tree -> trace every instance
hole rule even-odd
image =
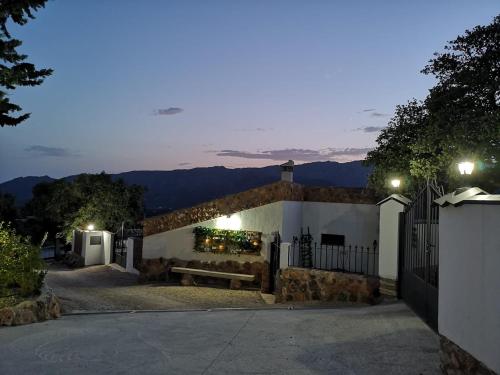
[[[83,174],[70,181],[62,179],[47,183],[40,183],[33,188],[33,198],[25,207],[25,215],[31,215],[35,217],[38,229],[34,231],[33,236],[36,240],[45,232],[49,232],[49,238],[53,238],[57,232],[64,232],[67,239],[71,238],[72,229],[84,228],[90,223],[94,224],[96,228],[114,231],[120,228],[123,221],[126,226],[135,226],[143,217],[143,188],[137,185],[126,185],[122,179],[113,181],[110,175],[104,173],[98,174]]]
[[[395,116],[377,138],[378,147],[367,155],[366,163],[375,167],[369,183],[380,192],[387,190],[384,183],[391,174],[406,175],[406,187],[408,191],[415,190],[420,182],[430,178],[450,189],[463,183],[458,176],[457,163],[465,158],[474,160],[479,170],[470,182],[493,191],[500,186],[499,160],[500,156],[500,16],[496,16],[490,25],[478,26],[449,42],[443,53],[436,53],[422,72],[436,76],[437,82],[423,102],[411,101],[406,105],[397,107]]]
[[[34,65],[25,61],[27,56],[18,52],[17,48],[21,46],[22,42],[20,40],[12,38],[8,30],[7,25],[9,20],[17,24],[22,25],[26,24],[29,19],[34,19],[33,13],[39,9],[44,7],[47,0],[0,0],[0,86],[5,90],[0,90],[0,126],[15,126],[29,118],[30,114],[26,113],[15,116],[10,113],[23,110],[20,106],[10,102],[7,90],[14,90],[19,86],[33,86],[40,85],[46,77],[52,74],[52,69],[43,69],[37,70]]]
[[[13,223],[17,217],[17,210],[15,206],[15,197],[10,194],[0,192],[0,221],[8,223]]]

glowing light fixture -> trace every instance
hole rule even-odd
[[[401,183],[400,179],[392,179],[390,182],[392,187],[396,188],[400,188],[399,187]]]
[[[235,230],[240,230],[241,228],[241,220],[239,216],[237,215],[227,215],[229,216],[220,217],[216,219],[216,229]]]
[[[458,168],[461,175],[471,175],[473,171],[474,167],[474,162],[464,161],[458,164]]]
[[[94,224],[88,224],[87,226],[87,230],[92,231],[93,231],[95,227]]]

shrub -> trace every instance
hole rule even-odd
[[[46,272],[45,267],[45,263],[41,258],[40,251],[40,247],[31,244],[29,238],[17,235],[14,229],[0,221],[0,296],[15,294],[19,294],[23,296],[29,296],[39,292],[42,286]]]

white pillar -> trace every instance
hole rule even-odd
[[[139,271],[135,269],[133,264],[134,254],[134,238],[128,238],[126,244],[127,248],[126,271],[130,273],[139,274]]]
[[[399,230],[399,213],[403,212],[404,207],[411,201],[405,197],[398,194],[394,194],[378,203],[380,207],[379,228],[379,276],[382,278],[396,281],[398,277],[398,252]]]
[[[288,268],[289,254],[289,252],[291,247],[291,243],[288,243],[284,242],[286,243],[281,243],[280,248],[280,262],[279,267],[280,269],[284,269]]]

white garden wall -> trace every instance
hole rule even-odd
[[[283,220],[283,202],[274,203],[236,213],[232,215],[229,221],[235,218],[239,219],[241,223],[240,229],[243,230],[262,232],[262,249],[261,256],[241,255],[202,253],[194,251],[194,241],[193,228],[197,226],[203,226],[211,228],[230,229],[237,229],[235,228],[225,228],[218,225],[222,220],[215,219],[195,224],[170,231],[160,233],[144,237],[143,248],[143,258],[149,259],[162,257],[165,258],[176,258],[184,260],[218,261],[225,260],[233,260],[241,262],[251,261],[249,262],[269,260],[268,250],[274,237],[272,233],[278,231],[282,234]]]
[[[439,257],[440,268],[439,275],[439,332],[493,370],[500,373],[500,240],[500,205],[476,204],[467,204],[458,207],[450,206],[440,208],[439,234],[440,238]]]
[[[332,234],[345,235],[345,245],[372,246],[374,239],[378,241],[379,213],[379,209],[376,205],[370,204],[335,203],[313,202],[302,202],[302,226],[306,232],[308,227],[314,240],[320,245],[321,240],[321,234]]]
[[[299,236],[302,227],[305,231],[309,227],[315,241],[321,243],[321,233],[345,235],[345,245],[372,246],[374,240],[378,240],[378,207],[370,204],[357,204],[282,201],[235,213],[227,221],[226,218],[209,220],[173,230],[151,235],[144,238],[143,247],[143,258],[147,259],[160,258],[176,258],[184,260],[218,261],[225,260],[233,260],[241,262],[269,260],[270,244],[273,240],[275,231],[280,233],[282,242],[292,242],[294,236]],[[260,256],[202,253],[194,251],[194,241],[193,228],[197,226],[225,229],[237,229],[262,232],[262,251]],[[242,223],[238,228],[225,228],[220,226],[220,220],[232,223],[233,219]]]

